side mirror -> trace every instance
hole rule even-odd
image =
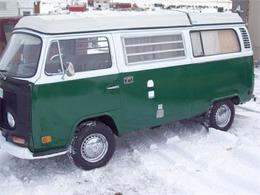
[[[74,66],[71,62],[70,62],[66,63],[66,65],[65,74],[70,77],[75,75],[75,71]]]

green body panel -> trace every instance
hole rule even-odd
[[[252,97],[248,95],[248,91],[253,88],[254,82],[253,57],[246,57],[242,58],[221,61],[217,61],[209,63],[201,64],[194,64],[191,69],[191,72],[193,76],[192,81],[193,85],[192,86],[193,93],[192,102],[192,115],[196,115],[205,112],[214,101],[226,98],[237,96],[240,98],[240,103],[246,102],[252,98]]]
[[[33,133],[34,146],[30,149],[36,152],[52,148],[61,148],[68,145],[70,143],[70,139],[73,129],[75,130],[76,126],[83,120],[90,117],[107,114],[116,119],[118,118],[118,110],[120,107],[120,99],[119,90],[110,91],[106,88],[118,82],[119,75],[111,75],[109,76],[61,82],[43,85],[36,85],[33,90],[33,109],[32,113]],[[53,139],[52,143],[45,145],[41,143],[41,137],[51,135]]]
[[[70,143],[76,127],[81,121],[86,119],[104,115],[112,116],[120,135],[135,130],[158,125],[169,122],[192,117],[206,112],[213,101],[229,97],[239,96],[241,104],[242,103],[251,99],[247,92],[253,88],[253,57],[246,57],[205,63],[177,66],[172,67],[134,72],[124,73],[114,75],[48,84],[34,86],[33,93],[33,109],[32,113],[33,129],[33,142],[30,149],[35,152],[68,147]],[[53,138],[53,143],[45,145],[41,143],[41,136],[51,135]],[[164,114],[164,118],[156,118],[157,109],[159,104],[163,104]],[[129,84],[124,84],[124,78],[128,76],[133,76],[133,83]],[[107,90],[106,88],[114,85],[119,85],[121,89],[111,90]],[[147,84],[148,80],[154,80],[154,87],[148,89]],[[155,91],[155,98],[151,99],[148,98],[148,91]]]
[[[122,74],[122,78],[129,76],[133,76],[134,82],[128,85],[124,85],[121,89],[122,106],[123,132],[128,131],[135,130],[158,125],[171,121],[191,117],[191,102],[192,92],[190,87],[191,85],[190,65],[185,65],[183,66],[177,66],[169,68],[156,69]],[[160,118],[157,118],[157,111],[159,105],[162,105],[164,110],[164,117]],[[147,84],[148,80],[153,80],[155,86],[148,89]],[[148,97],[148,92],[153,90],[156,98],[150,99]]]

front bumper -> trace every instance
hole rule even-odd
[[[34,159],[41,159],[48,158],[56,156],[63,155],[67,153],[67,151],[63,151],[55,153],[39,156],[37,154],[37,156],[33,153],[27,148],[16,145],[10,142],[6,141],[6,138],[0,134],[0,148],[4,151],[18,158],[31,160]]]

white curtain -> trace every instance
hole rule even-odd
[[[236,35],[234,31],[232,30],[222,30],[224,31],[219,31],[219,37],[221,48],[220,53],[230,53],[239,52],[240,50],[240,46]]]
[[[218,31],[203,31],[202,33],[201,31],[203,45],[205,54],[207,56],[213,55],[220,54],[220,44]]]
[[[219,30],[217,31],[207,31],[201,32],[203,45],[204,46],[205,56],[206,56],[231,53],[238,52],[240,51],[240,47],[238,39],[235,32],[232,30]]]

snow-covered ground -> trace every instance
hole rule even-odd
[[[229,132],[222,132],[211,128],[208,133],[202,126],[191,121],[173,123],[154,129],[149,129],[129,134],[117,140],[117,149],[113,158],[106,167],[90,171],[83,171],[75,167],[66,156],[57,157],[50,159],[30,161],[18,159],[7,154],[0,150],[0,195],[10,194],[35,195],[58,194],[83,195],[113,194],[120,192],[125,195],[159,195],[229,195],[260,195],[260,67],[255,71],[256,76],[255,93],[258,98],[257,102],[250,102],[236,108],[236,115],[233,127]]]

